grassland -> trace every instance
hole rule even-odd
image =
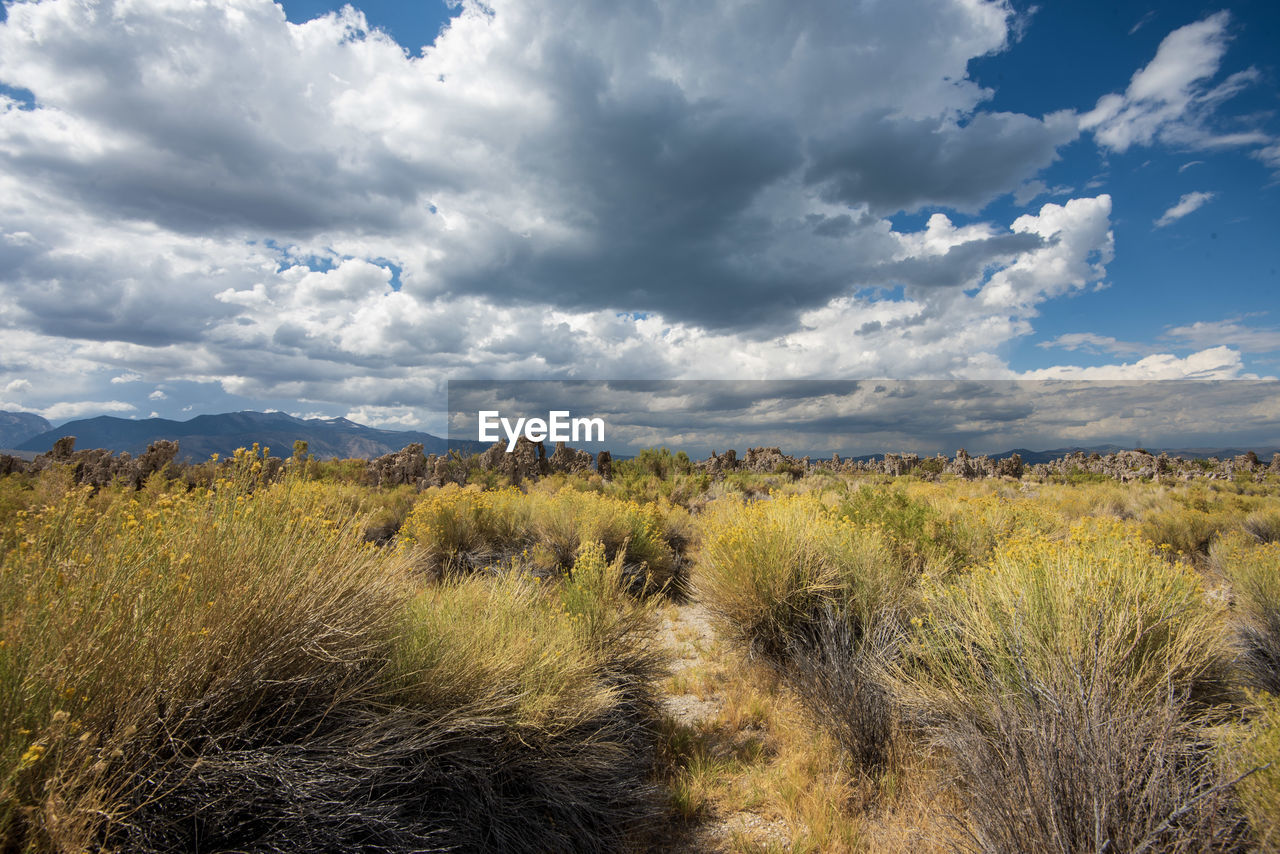
[[[1162,483],[923,480],[847,474],[709,476],[655,455],[615,465],[614,478],[554,476],[517,488],[498,482],[417,489],[362,485],[357,464],[297,464],[278,476],[256,449],[199,467],[199,478],[158,471],[141,486],[78,487],[66,467],[0,479],[0,851],[134,851],[1103,851],[1277,851],[1280,835],[1280,480]]]

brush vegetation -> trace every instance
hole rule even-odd
[[[5,519],[0,597],[0,838],[14,851],[615,850],[640,836],[654,815],[649,770],[658,730],[654,684],[662,663],[651,642],[652,610],[625,594],[620,561],[606,561],[602,544],[580,546],[564,578],[542,581],[521,570],[425,585],[407,548],[378,548],[366,541],[363,521],[342,492],[317,482],[263,483],[261,456],[246,451],[211,489],[169,491],[159,479],[142,492],[54,488],[38,482]]]
[[[1280,484],[1202,480],[1186,484],[890,478],[874,475],[735,472],[718,480],[664,449],[614,464],[614,478],[558,475],[514,488],[489,471],[480,482],[425,489],[368,486],[358,464],[291,464],[283,475],[256,449],[133,485],[78,486],[68,466],[0,480],[0,850],[19,852],[124,851],[625,851],[659,847],[733,816],[713,846],[734,851],[1274,851],[1280,838]],[[717,635],[670,675],[664,627],[682,607],[708,614]],[[678,715],[663,699],[677,693],[711,709],[703,718]]]

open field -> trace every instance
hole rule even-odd
[[[78,484],[70,463],[0,478],[0,850],[7,851],[927,851],[1267,851],[1280,849],[1280,474],[1168,483],[1051,474],[969,480],[942,471],[929,478],[843,471],[707,474],[664,452],[613,464],[608,480],[591,471],[520,480],[474,469],[444,487],[374,486],[364,463],[307,461],[304,449],[280,466],[255,449],[195,467],[161,467],[136,483]]]

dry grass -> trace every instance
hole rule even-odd
[[[657,732],[655,688],[662,661],[651,641],[652,613],[624,594],[620,563],[604,561],[602,544],[584,546],[563,582],[539,582],[524,574],[467,580],[422,591],[406,553],[365,543],[363,519],[351,515],[343,495],[320,483],[263,483],[261,455],[245,451],[212,490],[137,493],[70,491],[4,521],[0,588],[0,716],[0,833],[5,849],[26,851],[319,850],[391,851],[473,849],[614,851],[641,837],[655,813],[656,796],[648,779]]]
[[[439,575],[520,564],[544,575],[560,575],[569,568],[583,543],[601,543],[610,562],[619,558],[629,585],[635,593],[680,588],[683,576],[683,555],[690,533],[687,513],[677,508],[621,500],[594,492],[565,487],[554,492],[536,488],[526,495],[516,488],[485,491],[473,487],[451,485],[426,491],[406,519],[400,533],[403,541],[416,546],[417,560],[432,574]]]
[[[1211,565],[1229,580],[1235,601],[1237,664],[1247,684],[1280,696],[1280,541],[1256,542],[1253,538],[1238,532],[1214,543],[1210,553]]]
[[[209,470],[208,490],[153,478],[143,490],[76,491],[65,471],[0,480],[0,849],[40,852],[82,850],[619,850],[645,846],[707,851],[1220,850],[1277,843],[1277,713],[1273,695],[1236,693],[1239,678],[1274,692],[1280,650],[1275,497],[1233,485],[971,483],[739,476],[699,493],[695,474],[640,472],[626,485],[562,478],[519,490],[371,490],[341,482],[265,482],[261,454],[247,452]],[[634,595],[680,581],[687,549],[698,548],[694,604]],[[687,616],[705,606],[722,634]],[[664,676],[666,645],[687,656]],[[1205,590],[1206,569],[1223,589]]]
[[[1253,696],[1248,706],[1248,719],[1233,729],[1224,746],[1228,775],[1248,774],[1237,786],[1241,806],[1248,818],[1252,836],[1251,841],[1258,851],[1280,851],[1280,697],[1260,693]]]

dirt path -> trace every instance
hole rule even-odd
[[[729,671],[735,666],[715,632],[706,609],[698,602],[669,605],[664,611],[660,638],[672,651],[671,674],[665,685],[667,691],[664,701],[670,743],[686,750],[679,758],[692,767],[728,761],[743,751],[744,746],[759,740],[763,733],[739,722],[725,719],[732,713],[726,691],[731,680],[742,677]],[[678,821],[661,846],[661,850],[677,852],[783,851],[791,849],[788,830],[784,822],[747,810],[729,810],[712,795],[687,821]]]

